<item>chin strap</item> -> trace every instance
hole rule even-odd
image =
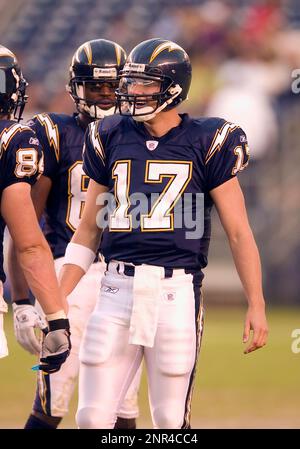
[[[173,87],[170,88],[168,92],[173,96],[166,101],[158,108],[154,111],[152,107],[148,106],[139,110],[142,114],[137,116],[132,116],[133,119],[138,122],[143,122],[148,121],[152,119],[170,104],[171,104],[176,97],[182,92],[182,89],[178,84]],[[131,106],[129,111],[133,112],[133,106]]]
[[[70,95],[72,99],[75,103],[77,107],[78,111],[92,118],[97,119],[101,119],[107,116],[110,116],[116,113],[116,106],[112,106],[112,107],[106,110],[102,109],[95,104],[89,106],[84,98],[84,95],[83,86],[76,86],[77,95],[79,100],[75,100],[72,95],[72,90],[69,85],[66,85],[66,90]]]
[[[82,106],[83,111],[93,118],[97,119],[101,119],[107,116],[110,116],[114,114],[116,110],[116,107],[114,106],[108,109],[109,110],[104,110],[100,108],[96,105],[89,106],[86,104],[78,106]]]

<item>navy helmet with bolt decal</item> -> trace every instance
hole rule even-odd
[[[115,90],[118,86],[119,80],[119,74],[124,65],[126,58],[126,54],[123,48],[116,43],[105,39],[98,39],[85,42],[79,47],[74,54],[71,63],[69,72],[70,78],[67,89],[74,101],[78,111],[93,118],[99,119],[112,114],[116,112],[116,104],[115,95],[113,101],[109,95],[101,94],[103,107],[99,102],[87,98],[86,87],[99,86],[106,84]]]
[[[10,116],[13,114],[14,118],[20,121],[27,100],[26,89],[27,83],[23,76],[15,55],[8,49],[0,44],[0,114]]]
[[[143,42],[136,46],[130,53],[120,76],[120,83],[119,88],[116,93],[117,97],[118,107],[121,115],[131,115],[136,121],[147,121],[151,119],[160,112],[172,109],[187,98],[191,80],[191,64],[188,56],[184,49],[177,44],[168,40],[158,38],[154,38]]]

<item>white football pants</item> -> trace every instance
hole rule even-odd
[[[144,357],[147,371],[150,407],[154,428],[189,428],[190,410],[196,363],[199,354],[203,324],[203,312],[199,276],[190,274],[185,274],[184,270],[174,270],[172,278],[165,278],[163,274],[158,280],[158,297],[154,299],[154,304],[158,304],[158,317],[153,348],[129,343],[133,302],[134,276],[124,275],[124,264],[120,262],[111,262],[102,280],[101,290],[99,298],[85,330],[80,352],[79,401],[76,418],[79,428],[89,428],[108,429],[114,427],[118,410],[134,377],[138,370]],[[147,276],[147,266],[146,266],[144,280]],[[148,320],[153,321],[150,314]],[[142,296],[138,299],[143,300]]]

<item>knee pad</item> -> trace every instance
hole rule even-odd
[[[167,328],[161,331],[158,342],[156,340],[157,350],[157,362],[158,368],[162,374],[173,376],[182,376],[190,373],[193,368],[195,361],[195,340],[196,342],[195,330],[190,328],[186,329]]]
[[[115,417],[109,417],[105,414],[105,410],[100,407],[83,407],[77,411],[76,416],[76,421],[78,428],[83,429],[110,429],[114,427],[115,421]]]

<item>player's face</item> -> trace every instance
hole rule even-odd
[[[136,109],[140,109],[146,106],[150,106],[154,107],[156,104],[156,100],[152,99],[151,96],[160,92],[161,84],[159,81],[143,79],[133,78],[128,77],[121,80],[120,86],[120,90],[129,95],[136,96],[140,96],[137,100],[135,105]]]
[[[90,83],[89,82],[85,83],[85,97],[86,101],[96,102],[101,109],[105,110],[111,108],[113,103],[115,105],[115,91],[118,86],[118,81],[114,82]]]

